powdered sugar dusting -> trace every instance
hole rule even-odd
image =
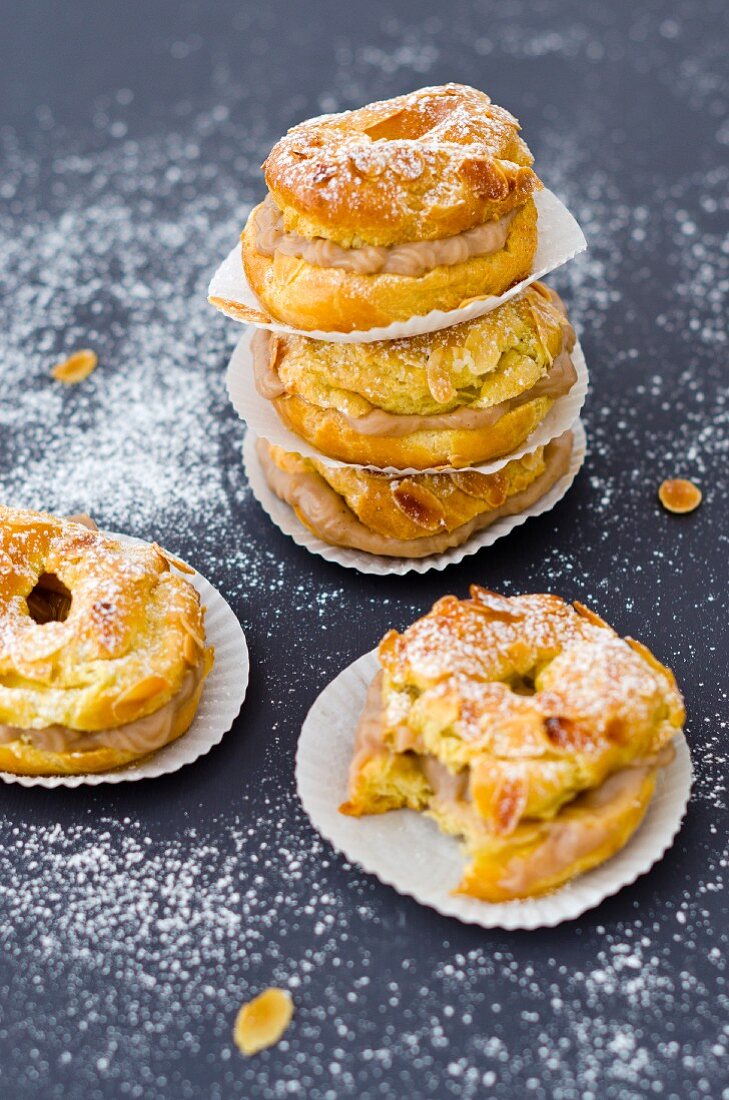
[[[723,40],[708,24],[716,5],[683,0],[671,14],[641,6],[457,2],[447,9],[423,3],[411,15],[369,6],[332,5],[322,34],[309,8],[281,19],[276,5],[186,8],[178,24],[161,30],[150,7],[136,45],[158,98],[139,127],[137,69],[88,108],[83,132],[65,130],[52,105],[39,102],[31,139],[3,126],[0,186],[0,495],[9,504],[91,513],[104,526],[153,538],[186,556],[231,599],[251,638],[254,672],[242,719],[213,754],[174,777],[111,792],[4,791],[0,854],[0,1038],[3,1072],[16,1096],[277,1097],[580,1097],[602,1100],[721,1095],[726,1067],[726,554],[727,451],[729,436],[722,315],[727,265],[720,218],[726,211],[726,128],[721,115]],[[541,178],[575,210],[591,250],[555,275],[591,363],[588,468],[559,509],[449,573],[446,586],[462,593],[473,579],[502,592],[550,590],[585,601],[673,666],[686,693],[697,781],[687,821],[670,854],[643,880],[574,926],[533,935],[488,934],[437,918],[346,866],[310,831],[292,796],[293,750],[305,709],[329,678],[393,626],[403,628],[444,592],[443,576],[370,579],[318,562],[274,531],[247,494],[240,472],[241,428],[224,392],[223,367],[237,333],[205,303],[206,278],[264,189],[258,166],[285,127],[314,112],[340,110],[449,78],[481,87],[520,117]],[[281,1045],[248,1063],[230,1044],[239,1003],[272,982],[293,990],[298,1012]],[[695,477],[705,494],[701,509],[682,519],[660,513],[654,494],[664,476]],[[79,347],[93,347],[101,361],[91,378],[67,390],[47,377],[52,364]],[[185,66],[184,90],[165,101],[169,64]]]

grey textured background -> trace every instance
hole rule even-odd
[[[247,630],[254,665],[248,699],[236,727],[210,756],[164,781],[76,791],[0,789],[0,1095],[8,1097],[360,1097],[721,1097],[726,1092],[727,376],[723,297],[726,287],[727,120],[721,78],[728,39],[719,0],[606,4],[583,0],[365,3],[29,3],[0,2],[0,494],[11,503],[61,510],[88,508],[103,525],[159,540],[195,563],[228,598]],[[543,179],[565,199],[586,228],[591,250],[552,279],[569,303],[593,376],[587,408],[588,461],[573,490],[554,511],[454,569],[415,578],[365,578],[312,558],[271,527],[245,489],[240,466],[241,425],[225,398],[222,373],[237,331],[204,303],[206,283],[263,187],[257,167],[282,129],[303,117],[449,79],[475,84],[519,116]],[[300,722],[323,685],[392,626],[403,626],[447,590],[463,594],[473,580],[506,593],[545,589],[582,600],[672,664],[686,695],[697,780],[687,821],[671,852],[649,875],[576,923],[531,934],[488,933],[439,918],[348,866],[314,835],[294,799],[293,759]],[[233,1049],[229,1033],[239,1003],[271,982],[292,986],[298,1014],[283,1044],[249,1062]],[[668,517],[655,503],[659,480],[680,473],[697,479],[706,493],[702,508],[689,518]],[[47,372],[57,357],[87,343],[99,350],[102,366],[84,386],[61,394]]]

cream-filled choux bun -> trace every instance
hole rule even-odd
[[[537,243],[537,213],[532,193],[542,186],[531,167],[533,157],[519,134],[518,121],[481,91],[462,85],[447,83],[339,114],[320,116],[293,127],[274,147],[263,165],[269,195],[252,211],[242,237],[243,262],[249,283],[272,318],[299,329],[348,332],[382,326],[436,310],[454,310],[473,297],[497,295],[530,274]]]
[[[20,775],[84,774],[115,769],[144,757],[184,734],[194,720],[205,679],[213,665],[213,651],[205,642],[204,614],[197,591],[178,570],[193,572],[155,545],[124,544],[83,524],[43,513],[0,507],[0,770]]]
[[[472,535],[504,517],[521,513],[539,500],[569,469],[573,434],[569,432],[489,475],[472,470],[410,475],[393,475],[354,466],[334,467],[287,452],[260,439],[256,442],[258,457],[270,489],[293,508],[300,521],[324,542],[387,557],[423,558],[462,544]]]
[[[390,630],[377,649],[380,665],[359,724],[344,813],[357,816],[407,807],[430,815],[444,832],[462,838],[469,861],[457,891],[492,902],[540,895],[605,861],[624,846],[641,823],[653,795],[659,770],[673,759],[672,738],[683,728],[684,706],[673,675],[640,642],[619,637],[603,620],[579,603],[571,605],[551,593],[505,597],[473,585],[470,600],[447,596],[401,634]]]
[[[251,341],[256,384],[261,395],[272,402],[285,426],[326,455],[338,461],[402,469],[463,468],[504,456],[516,449],[545,417],[557,399],[571,389],[577,376],[570,354],[576,340],[559,297],[542,283],[534,283],[518,296],[484,316],[437,332],[398,340],[355,344],[314,341],[305,337],[258,330]]]

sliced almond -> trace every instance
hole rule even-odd
[[[144,705],[153,697],[169,689],[169,684],[162,676],[152,675],[138,681],[117,698],[113,704],[112,709],[117,717],[127,719],[137,711],[141,710]]]
[[[189,665],[193,667],[197,665],[198,662],[199,648],[195,640],[190,634],[186,634],[183,646],[183,652],[184,658]]]
[[[80,349],[65,360],[54,365],[51,371],[52,377],[66,385],[76,384],[82,381],[90,375],[98,364],[98,356],[92,349]]]
[[[251,1001],[241,1007],[236,1018],[233,1035],[237,1047],[245,1056],[250,1056],[275,1044],[279,1041],[291,1021],[294,1010],[293,1000],[289,992],[275,987],[269,987]]]
[[[457,395],[447,368],[448,354],[446,348],[436,348],[431,352],[426,365],[426,375],[429,389],[434,399],[443,405],[449,402]]]
[[[445,525],[445,513],[441,502],[430,490],[413,478],[406,478],[391,482],[391,494],[396,505],[403,514],[416,525],[428,531],[437,531]]]
[[[670,512],[677,514],[683,514],[691,512],[698,507],[702,499],[702,493],[698,486],[690,480],[682,479],[668,479],[663,481],[658,490],[659,499],[664,508]]]
[[[460,471],[452,475],[455,484],[461,492],[485,503],[489,509],[498,508],[507,498],[507,479],[501,470],[489,475],[481,475],[477,471]]]
[[[200,649],[204,648],[205,639],[198,629],[191,623],[187,616],[183,615],[180,620],[182,627],[186,632],[194,641]]]
[[[152,542],[152,546],[168,565],[173,567],[184,574],[191,575],[196,571],[186,563],[177,558],[161,547],[156,542]]]
[[[475,499],[482,500],[488,491],[490,482],[489,475],[485,475],[475,470],[467,470],[454,472],[450,476],[453,483],[461,492]]]
[[[64,517],[67,521],[83,526],[92,531],[98,531],[98,527],[94,520],[86,513],[80,513],[76,514],[71,514]]]

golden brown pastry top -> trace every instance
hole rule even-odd
[[[392,630],[379,645],[379,656],[383,669],[383,740],[432,754],[453,771],[471,768],[470,792],[480,815],[496,832],[509,833],[523,817],[550,817],[577,791],[599,785],[613,770],[656,758],[684,722],[684,706],[673,676],[640,642],[620,638],[605,622],[578,602],[571,606],[555,595],[537,594],[507,598],[473,585],[470,601],[448,596],[437,602],[431,612],[400,634]]]
[[[200,664],[205,653],[203,612],[196,589],[170,566],[181,566],[156,545],[129,546],[77,523],[44,514],[0,506],[0,722],[26,729],[41,729],[57,724],[86,732],[114,728],[159,710],[179,691],[187,670]]]
[[[518,121],[507,111],[493,104],[487,94],[462,84],[429,87],[352,111],[317,117],[293,127],[274,147],[263,165],[267,185],[282,213],[286,230],[307,237],[326,237],[346,247],[395,244],[415,240],[434,240],[456,234],[503,215],[520,204],[541,184],[530,166],[534,160],[519,133]]]
[[[255,339],[266,342],[270,377],[278,380],[282,391],[298,395],[315,405],[335,408],[353,417],[365,417],[374,407],[398,415],[433,415],[460,407],[489,408],[531,389],[544,376],[561,350],[571,351],[575,338],[558,294],[539,281],[485,316],[435,332],[399,340],[357,344],[325,343],[300,336],[266,333]]]

